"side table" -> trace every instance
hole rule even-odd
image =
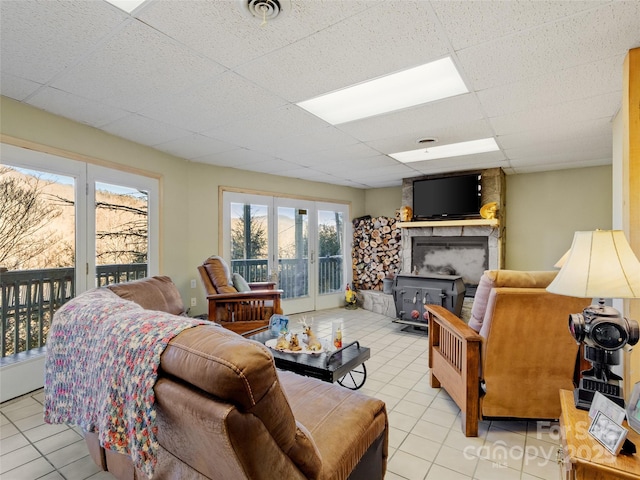
[[[640,435],[631,429],[625,422],[623,426],[629,430],[627,438],[637,446],[639,452],[634,455],[614,455],[610,453],[594,438],[588,432],[590,421],[587,411],[581,410],[575,408],[573,392],[568,390],[560,390],[561,409],[562,409],[560,421],[563,454],[561,460],[565,480],[612,480],[631,479],[638,480],[640,476]]]

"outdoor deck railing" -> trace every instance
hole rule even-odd
[[[0,358],[38,348],[44,346],[53,315],[58,308],[75,296],[75,268],[53,268],[51,269],[27,270],[0,272]],[[147,270],[146,264],[120,264],[96,266],[96,286],[101,286],[118,283],[145,277]]]
[[[308,264],[307,259],[280,259],[278,266],[278,288],[283,290],[282,299],[293,298],[308,295]],[[319,257],[319,293],[324,294],[340,291],[344,288],[343,281],[343,257],[339,256]],[[269,278],[268,263],[266,259],[255,259],[245,260],[231,260],[231,268],[233,273],[238,273],[249,282],[267,281]]]

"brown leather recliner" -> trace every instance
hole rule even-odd
[[[271,315],[283,313],[280,301],[283,291],[274,288],[275,282],[256,282],[248,283],[237,274],[232,274],[225,260],[218,256],[210,256],[203,264],[198,267],[207,295],[208,307],[208,318],[237,333],[243,333],[261,328],[267,328]]]
[[[429,316],[429,359],[431,386],[444,388],[462,410],[462,426],[466,436],[478,436],[478,419],[485,417],[555,419],[561,416],[559,389],[572,390],[578,350],[578,346],[568,330],[568,314],[580,312],[590,303],[588,299],[563,296],[547,292],[546,288],[558,272],[493,270],[486,271],[482,277],[475,296],[469,325],[441,306],[426,305]]]

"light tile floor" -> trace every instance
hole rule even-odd
[[[393,323],[390,318],[364,310],[333,309],[306,314],[307,321],[313,321],[320,337],[330,337],[332,320],[343,320],[345,344],[358,338],[362,345],[370,347],[372,356],[366,363],[368,376],[362,392],[386,401],[390,426],[389,439],[390,455],[386,479],[433,480],[560,480],[560,471],[555,459],[559,443],[558,423],[497,421],[481,422],[480,437],[467,439],[461,432],[459,410],[444,390],[430,388],[428,377],[428,339],[426,333],[413,330],[403,331],[405,326]],[[74,427],[44,424],[42,416],[44,391],[40,390],[0,405],[0,476],[2,480],[57,479],[113,479],[110,474],[99,471],[89,456],[80,432]],[[291,323],[295,332],[300,315],[291,315]]]

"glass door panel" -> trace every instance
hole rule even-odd
[[[335,204],[325,204],[317,203],[317,223],[318,257],[316,273],[317,277],[318,295],[316,302],[316,309],[335,307],[341,305],[344,297],[344,291],[348,280],[346,260],[350,260],[350,251],[346,241],[350,234],[349,223],[345,221],[348,217],[348,206]]]
[[[248,282],[256,282],[267,281],[271,275],[268,261],[269,243],[269,208],[267,204],[236,202],[230,202],[230,240],[231,268],[232,272],[240,274]]]
[[[95,248],[96,286],[101,286],[133,280],[147,276],[147,267],[149,256],[149,224],[148,220],[149,204],[149,193],[143,190],[102,182],[95,182]]]
[[[76,235],[75,224],[75,181],[73,177],[6,165],[0,167],[0,262],[1,292],[0,299],[1,331],[0,350],[3,357],[42,347],[45,343],[53,315],[60,306],[74,296],[75,254]]]
[[[306,311],[314,308],[313,298],[310,294],[313,290],[312,276],[310,276],[310,267],[313,254],[309,247],[309,209],[298,205],[293,207],[294,201],[283,199],[276,199],[277,207],[277,255],[279,288],[283,290],[283,300],[287,302],[287,313]]]
[[[319,244],[318,267],[318,278],[319,294],[326,294],[344,290],[345,287],[344,282],[344,220],[342,212],[318,210],[318,234]]]

